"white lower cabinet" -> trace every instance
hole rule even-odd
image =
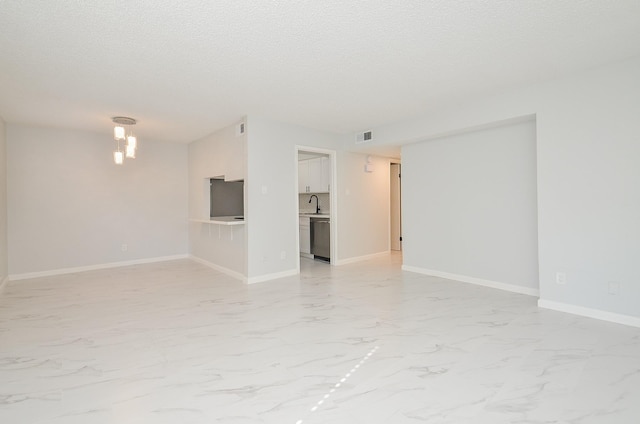
[[[300,249],[300,253],[302,254],[311,255],[310,225],[310,217],[299,217],[299,231]]]

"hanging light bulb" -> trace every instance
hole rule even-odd
[[[117,140],[124,140],[125,136],[125,131],[124,127],[120,126],[115,126],[114,129],[114,139]]]
[[[135,154],[137,145],[137,140],[135,136],[131,135],[127,137],[126,153],[126,157],[129,158],[135,158]]]
[[[125,155],[128,158],[136,158],[137,141],[136,137],[132,135],[130,131],[125,130],[125,126],[131,126],[136,124],[136,120],[128,117],[113,117],[112,120],[115,124],[114,131],[114,138],[117,143],[117,151],[114,152],[114,162],[119,165],[123,164]],[[120,150],[120,141],[126,139],[127,141],[124,152]],[[129,135],[127,135],[128,131]]]
[[[122,165],[124,157],[123,156],[123,152],[119,150],[118,150],[114,152],[114,160],[115,164],[120,165]]]
[[[135,136],[131,135],[130,134],[127,138],[127,146],[131,146],[134,149],[138,148],[137,147],[137,140]]]
[[[129,158],[135,158],[136,148],[130,145],[127,145],[126,148],[126,157]]]

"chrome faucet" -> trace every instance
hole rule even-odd
[[[316,212],[314,213],[318,214],[320,213],[319,200],[317,196],[317,195],[313,194],[315,195],[311,195],[308,203],[310,203],[312,202],[312,198],[315,197],[316,199]]]

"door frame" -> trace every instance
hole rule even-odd
[[[397,202],[394,202],[393,190],[394,191],[393,185],[395,183],[390,180],[390,212],[389,219],[390,217],[389,228],[390,229],[389,236],[389,246],[391,251],[403,251],[402,234],[402,195],[401,162],[397,160],[392,160],[389,165],[390,167],[390,177],[394,178],[394,172],[392,172],[394,166],[398,166],[397,191]],[[398,221],[397,229],[398,235],[394,234],[395,227],[394,229],[393,214],[394,209],[396,212]],[[399,238],[395,241],[398,243],[399,249],[394,249],[394,235],[395,235]]]
[[[295,177],[293,184],[295,199],[296,233],[297,273],[300,274],[300,255],[299,218],[298,220],[300,207],[299,202],[298,182],[299,178],[298,161],[300,151],[301,152],[317,153],[329,156],[331,170],[330,177],[330,190],[329,194],[330,202],[330,219],[331,223],[330,230],[330,265],[336,265],[338,256],[338,242],[337,238],[338,230],[338,205],[337,162],[337,154],[335,150],[302,145],[295,145],[294,165],[295,167]]]

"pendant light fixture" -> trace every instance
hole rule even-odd
[[[113,155],[115,164],[122,165],[125,157],[133,159],[136,155],[137,145],[137,139],[132,132],[131,127],[136,124],[137,120],[127,117],[113,117],[111,121],[115,124],[114,129],[114,139],[117,144],[117,149]],[[121,148],[120,142],[123,142],[124,146],[124,152]]]

